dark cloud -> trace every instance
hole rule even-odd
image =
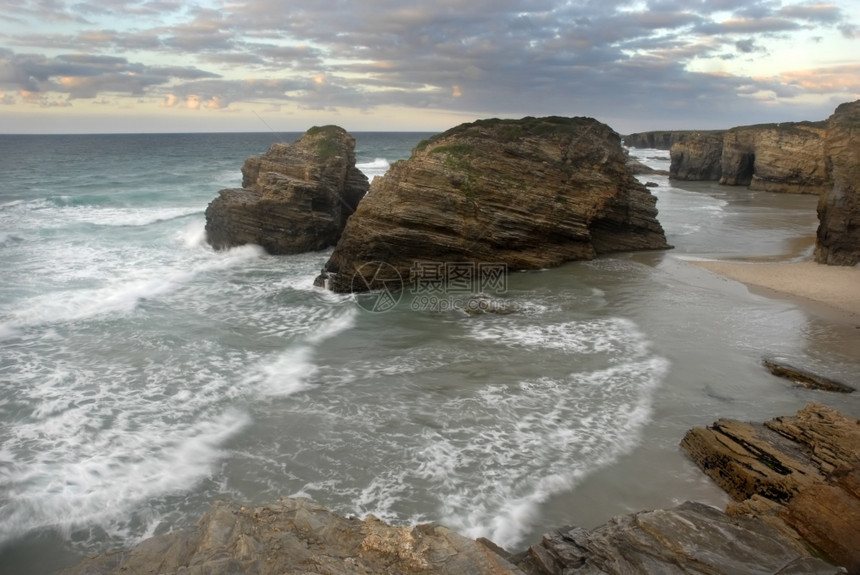
[[[802,31],[840,32],[849,39],[860,36],[856,23],[836,4],[764,0],[580,0],[565,2],[546,0],[438,0],[432,3],[406,3],[401,0],[368,0],[359,4],[333,0],[254,0],[238,3],[204,0],[196,4],[170,0],[135,1],[111,0],[77,2],[8,0],[0,6],[0,18],[17,18],[16,22],[34,23],[40,10],[68,26],[41,28],[25,26],[0,28],[5,44],[17,50],[0,52],[0,88],[59,93],[68,98],[94,98],[105,93],[151,95],[171,106],[220,108],[243,102],[289,105],[312,109],[350,108],[368,110],[384,104],[491,114],[560,113],[627,114],[647,108],[665,116],[702,109],[714,114],[731,106],[747,106],[763,92],[791,98],[802,92],[802,83],[776,79],[765,80],[689,72],[688,63],[707,58],[749,60],[751,54],[764,51],[768,38]]]

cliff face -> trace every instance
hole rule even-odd
[[[665,150],[669,150],[677,143],[682,142],[693,136],[722,134],[722,131],[706,131],[684,130],[677,130],[675,131],[654,131],[635,133],[623,136],[623,142],[625,146],[636,148],[649,148]]]
[[[822,124],[805,122],[769,125],[737,127],[727,131],[694,134],[674,144],[671,150],[670,177],[681,180],[717,180],[723,185],[747,186],[752,190],[791,193],[821,194],[830,186],[824,159],[824,143],[825,129]]]
[[[693,181],[704,180],[719,180],[721,173],[721,165],[723,146],[723,132],[703,132],[692,135],[682,141],[677,142],[671,147],[670,154],[671,161],[670,168],[670,178]]]
[[[816,262],[834,265],[855,265],[860,262],[860,100],[840,105],[828,120],[825,152],[827,167],[832,186],[820,199],[818,207],[819,224],[815,254]]]
[[[619,136],[607,126],[589,118],[549,118],[513,120],[487,120],[461,125],[418,145],[409,160],[395,163],[384,177],[375,179],[369,192],[350,219],[320,279],[335,291],[352,291],[355,273],[362,274],[361,289],[377,289],[386,278],[375,275],[365,278],[363,269],[378,274],[378,267],[362,265],[371,262],[384,262],[407,280],[414,262],[422,261],[506,264],[509,269],[538,269],[613,251],[668,248],[663,231],[657,220],[656,199],[627,170]]]
[[[243,179],[242,188],[222,190],[206,209],[206,229],[208,242],[218,250],[244,244],[258,244],[271,254],[289,254],[323,249],[336,243],[349,217],[369,187],[368,179],[355,166],[355,140],[339,127],[328,126],[320,128],[313,128],[292,144],[276,143],[262,156],[247,159],[242,169]]]
[[[821,194],[828,188],[829,183],[824,160],[824,143],[825,129],[821,124],[805,123],[786,123],[776,125],[741,127],[730,130],[724,135],[720,183],[730,185],[742,185],[754,190],[789,193]]]

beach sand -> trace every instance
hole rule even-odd
[[[811,300],[851,315],[844,318],[850,321],[860,321],[860,267],[828,266],[809,261],[795,262],[769,263],[760,262],[748,263],[721,261],[689,261],[693,264],[747,285],[763,288],[787,295]]]

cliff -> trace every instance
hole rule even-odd
[[[670,150],[674,144],[684,141],[693,136],[719,134],[723,131],[676,130],[678,131],[652,131],[635,133],[623,136],[623,142],[625,146],[635,148],[646,148],[666,150]]]
[[[704,132],[691,135],[682,142],[677,142],[670,148],[670,178],[690,181],[707,180],[719,180],[721,173],[721,167],[724,132]]]
[[[824,160],[824,143],[825,129],[821,123],[803,122],[733,128],[725,133],[722,149],[720,184],[749,186],[749,189],[775,192],[821,194],[828,188],[829,182]]]
[[[281,143],[273,144],[264,155],[247,159],[242,169],[243,179],[242,188],[222,190],[206,209],[206,230],[208,242],[218,250],[244,244],[258,244],[271,254],[289,254],[323,249],[336,243],[349,217],[369,187],[368,179],[355,166],[355,140],[341,128],[335,126],[313,127],[293,144]]]
[[[825,154],[827,170],[832,187],[820,197],[818,208],[819,223],[815,255],[815,260],[820,263],[836,265],[855,265],[860,262],[860,100],[840,105],[828,120],[825,144]]]
[[[680,444],[690,457],[735,500],[726,510],[729,515],[759,518],[853,573],[860,573],[860,422],[819,404],[810,404],[792,417],[778,417],[761,425],[721,419],[708,428],[693,428],[685,436]]]
[[[668,248],[663,231],[657,219],[656,198],[629,173],[619,135],[595,119],[550,117],[515,120],[487,120],[461,125],[418,145],[408,160],[395,163],[384,177],[374,179],[369,192],[352,217],[318,281],[337,292],[381,288],[389,278],[379,275],[379,266],[363,265],[372,262],[385,262],[390,275],[408,279],[413,264],[421,261],[505,264],[511,270],[546,268],[615,251]]]
[[[737,127],[726,131],[695,134],[675,143],[671,149],[670,177],[681,180],[717,180],[723,185],[747,186],[752,190],[791,193],[821,194],[830,186],[824,159],[824,145],[825,129],[823,123],[801,122]]]

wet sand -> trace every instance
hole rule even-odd
[[[763,288],[791,296],[808,299],[852,315],[844,319],[856,320],[860,318],[860,267],[830,266],[819,264],[812,261],[771,263],[758,262],[752,263],[744,263],[721,261],[691,261],[693,264],[748,285]]]

